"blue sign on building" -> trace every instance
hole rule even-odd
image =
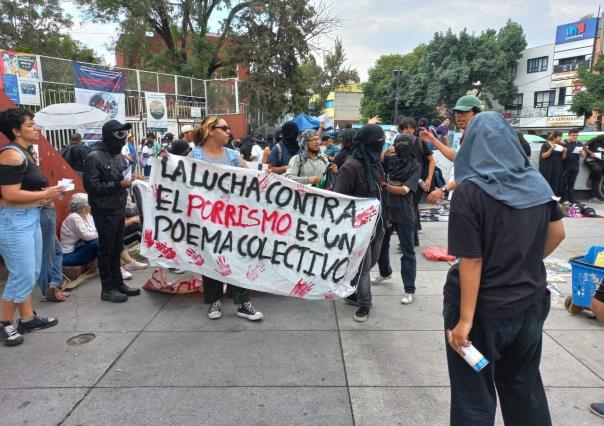
[[[596,30],[598,18],[591,18],[573,23],[561,25],[557,27],[556,38],[556,45],[566,43],[591,39],[596,37]]]

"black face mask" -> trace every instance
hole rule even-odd
[[[103,141],[108,150],[114,155],[119,154],[123,148],[127,135],[127,133],[122,139],[117,136],[121,136],[121,132],[113,132],[108,135],[104,135]]]
[[[414,148],[407,142],[398,142],[400,143],[396,144],[395,151],[398,158],[402,160],[414,156]]]

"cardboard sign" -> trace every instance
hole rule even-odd
[[[257,170],[238,168],[169,155],[166,159],[155,158],[143,208],[144,226],[141,253],[153,264],[184,269],[242,287],[271,293],[312,299],[344,297],[354,292],[353,281],[363,261],[380,213],[380,202],[374,199],[360,199],[302,185],[278,175]]]

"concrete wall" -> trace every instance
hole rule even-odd
[[[363,95],[362,93],[354,92],[335,92],[335,111],[334,120],[337,122],[343,121],[350,122],[357,122],[361,120],[360,105],[361,99]]]

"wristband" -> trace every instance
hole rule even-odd
[[[440,188],[442,192],[443,192],[445,197],[449,195],[450,191],[447,189],[446,185],[445,185]]]

